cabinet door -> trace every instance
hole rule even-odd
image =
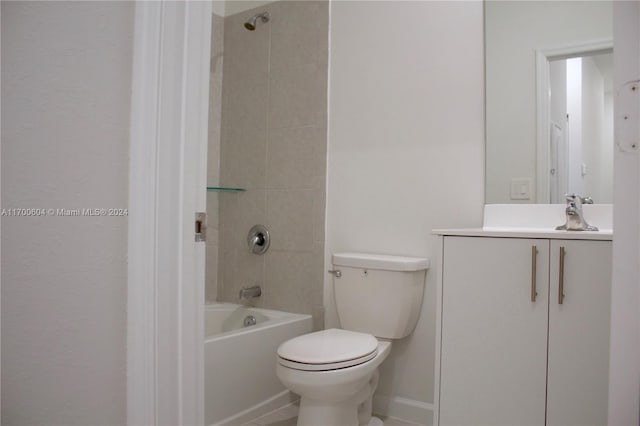
[[[549,241],[540,240],[459,237],[445,237],[443,257],[442,320],[439,425],[545,425],[545,405],[547,338]],[[531,301],[532,272],[532,246],[537,246],[537,296],[535,302]]]
[[[550,265],[549,348],[547,425],[607,425],[610,306],[611,280],[611,241],[570,241],[558,240],[551,242]],[[564,247],[563,289],[564,297],[561,305],[559,300],[560,284],[560,249]]]

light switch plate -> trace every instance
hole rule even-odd
[[[513,200],[529,200],[530,196],[531,180],[527,178],[513,178],[511,181],[511,185],[510,198]]]

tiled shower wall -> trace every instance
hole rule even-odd
[[[222,100],[223,52],[224,18],[213,13],[212,18],[212,35],[210,73],[209,112],[208,125],[208,147],[207,186],[219,186],[220,176],[220,147]],[[216,301],[218,284],[217,282],[218,270],[219,238],[219,197],[218,193],[208,192],[207,197],[208,227],[207,231],[205,276],[206,284],[205,297],[206,301]]]
[[[212,195],[219,201],[219,232],[217,300],[237,303],[240,288],[259,284],[262,288],[262,297],[248,302],[256,306],[293,312],[314,314],[315,328],[321,328],[323,321],[323,276],[327,109],[328,1],[281,1],[225,18],[220,153],[219,185],[246,188],[247,192]],[[265,255],[251,254],[246,242],[248,230],[255,224],[264,224],[271,232],[271,247]],[[267,23],[259,23],[255,31],[246,30],[243,24],[248,17],[266,10],[272,19]]]

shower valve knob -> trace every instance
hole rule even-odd
[[[255,225],[250,230],[247,238],[247,242],[249,247],[254,254],[264,254],[269,247],[270,243],[270,236],[269,232],[265,226],[261,225]]]

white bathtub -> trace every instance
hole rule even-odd
[[[312,330],[311,316],[261,309],[252,308],[226,303],[205,305],[205,425],[236,425],[244,423],[283,405],[290,401],[291,396],[284,386],[278,380],[275,373],[277,347],[284,341]],[[254,325],[243,327],[243,321],[248,315],[252,315],[258,322]]]

